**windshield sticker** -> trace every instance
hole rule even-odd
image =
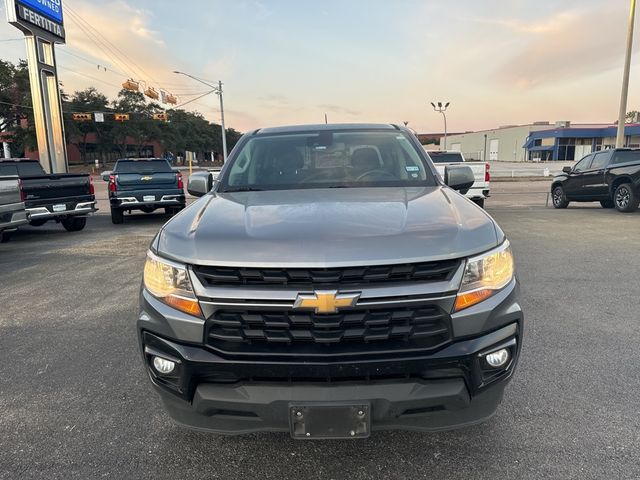
[[[406,171],[409,172],[419,172],[419,170],[420,170],[418,166],[405,166]]]

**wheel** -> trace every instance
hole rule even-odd
[[[607,199],[605,200],[601,200],[600,203],[602,207],[602,208],[609,209],[614,207],[614,203],[612,199]]]
[[[635,193],[630,183],[625,183],[618,185],[614,193],[613,200],[615,208],[620,212],[629,213],[635,211],[640,203],[640,198]]]
[[[48,221],[46,220],[40,219],[30,220],[30,225],[38,227],[43,225]]]
[[[11,231],[0,231],[0,243],[3,243],[9,241],[13,232]]]
[[[65,230],[71,232],[79,231],[85,228],[87,217],[81,216],[83,217],[77,217],[65,218],[61,222]]]
[[[567,208],[569,202],[566,197],[564,190],[561,186],[556,186],[552,191],[552,201],[554,207],[560,209]]]
[[[484,208],[484,204],[485,200],[484,198],[475,198],[471,200],[480,207],[483,208]]]
[[[112,208],[111,211],[111,219],[113,224],[122,224],[124,221],[124,212],[121,210],[116,208]]]

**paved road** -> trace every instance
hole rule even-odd
[[[282,433],[226,438],[183,430],[170,422],[145,378],[136,347],[134,321],[137,311],[137,294],[147,244],[167,217],[141,216],[114,228],[105,214],[91,218],[85,231],[72,234],[55,225],[21,230],[10,243],[0,245],[0,290],[3,296],[0,317],[0,478],[88,479],[101,478],[129,479],[276,478],[317,479],[420,478],[447,479],[640,478],[640,338],[638,273],[640,265],[640,213],[629,215],[596,208],[570,208],[564,211],[507,205],[490,210],[510,237],[515,251],[528,323],[520,367],[495,418],[483,425],[459,431],[426,435],[402,432],[376,433],[366,441],[295,442]]]

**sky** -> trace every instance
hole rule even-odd
[[[618,115],[629,0],[327,0],[320,2],[285,0],[63,0],[67,43],[56,47],[59,77],[67,93],[94,86],[113,99],[127,77],[175,94],[183,104],[209,88],[189,78],[171,73],[176,69],[210,81],[224,83],[225,124],[240,131],[269,126],[324,122],[325,113],[330,122],[405,122],[419,133],[443,131],[442,117],[429,106],[431,101],[451,102],[447,112],[448,132],[488,129],[504,125],[569,119],[572,123],[613,122]],[[13,61],[25,57],[25,47],[17,28],[0,21],[0,58]],[[219,99],[214,93],[184,106],[220,123]],[[640,109],[640,67],[636,54],[632,59],[628,110]],[[640,39],[633,44],[636,52],[640,46]]]

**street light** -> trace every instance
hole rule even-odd
[[[431,102],[431,106],[432,105],[434,110],[442,114],[444,119],[444,150],[448,149],[447,148],[447,124],[445,112],[447,108],[450,104],[450,102],[446,102],[443,106],[442,102],[437,102],[437,106],[434,102]]]
[[[227,156],[226,134],[224,118],[223,95],[222,82],[218,80],[218,85],[216,86],[209,83],[199,78],[184,72],[178,71],[172,71],[176,74],[184,75],[197,81],[213,89],[213,92],[219,96],[220,102],[221,123],[222,135],[223,157],[223,161],[226,162]]]
[[[625,125],[627,101],[629,80],[630,66],[633,40],[636,0],[631,0],[630,9],[628,28],[623,80],[620,101],[620,105],[617,129],[616,148],[620,148],[624,146],[625,132]]]

